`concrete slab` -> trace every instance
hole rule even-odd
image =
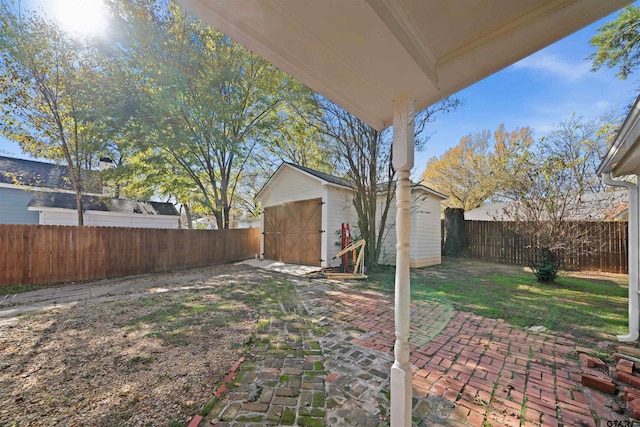
[[[303,276],[311,273],[320,272],[322,267],[292,264],[289,264],[278,261],[263,259],[250,259],[234,264],[237,265],[245,265],[286,274],[297,276]]]

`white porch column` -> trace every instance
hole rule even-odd
[[[414,102],[405,97],[394,100],[393,137],[392,153],[393,157],[393,167],[397,173],[396,198],[397,213],[396,218],[396,234],[397,238],[396,255],[395,298],[395,332],[396,338],[394,350],[395,360],[391,368],[391,427],[411,427],[412,393],[412,373],[409,362],[410,296],[410,260],[409,249],[410,227],[410,203],[411,199],[410,180],[410,172],[413,166],[414,158]]]

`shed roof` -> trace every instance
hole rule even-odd
[[[288,162],[283,162],[262,187],[258,192],[254,198],[258,199],[274,178],[283,167],[290,167],[316,179],[324,183],[352,190],[356,187],[351,181],[344,178],[339,177],[335,175],[329,174]],[[447,196],[421,184],[413,184],[411,189],[418,189],[426,192],[443,199],[447,199]],[[387,182],[377,184],[377,191],[381,192],[385,190],[387,186]],[[391,190],[395,191],[395,183],[392,183]]]

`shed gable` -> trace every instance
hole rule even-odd
[[[310,199],[319,197],[324,199],[326,191],[323,187],[322,182],[317,178],[312,177],[288,165],[283,164],[270,179],[256,199],[261,202],[263,207],[273,206],[278,204]]]

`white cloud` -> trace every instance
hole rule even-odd
[[[590,69],[590,65],[587,61],[569,62],[560,56],[542,53],[537,53],[526,58],[514,64],[512,68],[519,69],[526,69],[550,75],[570,82],[574,82],[582,79],[586,77],[591,73]]]

